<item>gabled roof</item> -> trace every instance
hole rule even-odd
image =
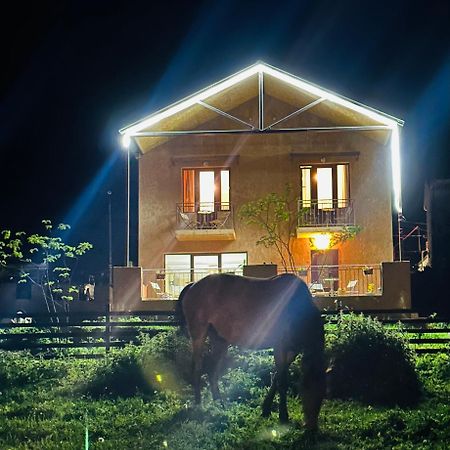
[[[139,135],[143,130],[153,126],[159,122],[217,95],[229,88],[234,86],[253,76],[262,74],[268,75],[285,84],[316,97],[327,101],[351,110],[385,126],[390,127],[398,125],[402,126],[404,122],[402,120],[353,100],[323,88],[317,85],[295,76],[263,62],[258,62],[181,100],[166,107],[138,121],[123,128],[119,131],[125,138]]]
[[[174,136],[193,134],[236,133],[256,133],[318,131],[351,130],[377,132],[381,130],[390,133],[394,201],[397,211],[401,213],[401,181],[399,127],[403,125],[405,121],[330,91],[263,62],[258,62],[177,102],[119,130],[124,146],[128,147],[132,138],[145,145],[148,149]],[[266,124],[265,107],[265,90],[268,96],[284,105],[290,104],[291,111],[285,109],[278,118],[274,115],[268,118],[272,123]],[[256,111],[257,120],[233,115],[233,110],[251,100],[257,100]],[[292,123],[292,119],[306,113],[318,116],[304,124]],[[222,118],[222,124],[218,127],[214,117]],[[204,124],[215,124],[213,130]],[[155,140],[151,146],[148,139]]]

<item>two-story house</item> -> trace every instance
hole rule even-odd
[[[115,268],[113,309],[150,309],[176,298],[186,284],[210,273],[220,271],[242,272],[243,266],[268,263],[281,264],[276,250],[255,244],[262,231],[239,220],[237,213],[243,204],[272,192],[282,192],[288,182],[297,193],[298,221],[293,251],[299,274],[308,282],[316,297],[326,306],[337,297],[348,300],[350,306],[363,307],[406,308],[410,306],[408,264],[393,263],[393,238],[392,213],[401,213],[400,145],[399,136],[403,121],[327,90],[262,62],[259,62],[120,130],[125,148],[134,140],[139,150],[139,217],[138,268]],[[356,226],[359,230],[354,238],[330,248],[333,233]]]

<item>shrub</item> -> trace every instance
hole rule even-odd
[[[270,385],[271,381],[271,375],[275,370],[275,366],[273,357],[269,351],[256,351],[242,350],[235,347],[231,347],[229,352],[230,362],[227,364],[233,368],[238,368],[254,377],[257,385],[261,387]]]
[[[0,350],[0,388],[15,387],[20,387],[27,384],[36,383],[43,381],[48,381],[55,378],[62,378],[67,372],[64,362],[53,360],[45,360],[41,358],[33,356],[29,351],[21,351],[13,352]]]
[[[129,347],[114,352],[99,363],[94,371],[90,374],[80,388],[81,392],[96,398],[104,396],[119,397],[129,397],[134,395],[139,392],[146,394],[151,394],[153,390],[145,378],[142,372],[139,351],[137,347],[127,346]]]
[[[421,396],[421,386],[414,367],[414,354],[400,328],[383,326],[377,319],[350,314],[339,318],[335,331],[328,334],[328,350],[330,354],[331,368],[328,379],[330,397],[353,398],[369,404],[396,405],[403,406],[415,404]]]
[[[259,390],[257,386],[259,381],[255,375],[247,372],[240,368],[238,368],[228,372],[222,379],[224,395],[229,401],[245,402],[255,397],[255,393]]]
[[[158,372],[162,370],[183,382],[191,382],[192,353],[190,340],[178,329],[173,329],[168,331],[162,332],[151,338],[146,335],[141,335],[141,350],[143,362],[148,371]]]
[[[161,332],[152,338],[142,334],[140,346],[128,346],[123,349],[115,351],[99,364],[93,372],[88,376],[86,381],[81,388],[81,392],[96,398],[103,396],[122,397],[129,397],[139,393],[147,395],[153,395],[155,391],[164,390],[180,391],[185,387],[183,381],[190,377],[190,346],[189,341],[175,330],[165,332]]]

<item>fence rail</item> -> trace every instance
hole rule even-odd
[[[124,346],[130,343],[137,343],[141,334],[153,336],[163,331],[179,325],[178,321],[170,310],[156,313],[144,313],[136,314],[124,313],[100,314],[96,316],[91,315],[87,318],[79,314],[70,314],[70,316],[58,316],[60,323],[54,323],[55,316],[14,317],[4,318],[0,324],[0,349],[7,350],[21,350],[28,349],[33,351],[44,352],[51,349],[72,349],[95,348],[104,350],[104,352],[96,355],[79,353],[74,355],[80,357],[101,357],[111,348]],[[409,342],[417,353],[437,353],[450,351],[450,322],[437,318],[380,318],[381,323],[388,324],[400,322],[404,325],[404,330],[408,337]],[[334,324],[337,320],[336,312],[326,312],[327,322]],[[389,312],[382,312],[394,314],[400,312],[396,310]],[[370,313],[375,314],[375,310]]]

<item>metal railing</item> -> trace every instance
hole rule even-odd
[[[361,265],[332,265],[310,266],[304,269],[300,268],[294,273],[306,282],[314,296],[345,296],[382,295],[382,281],[381,264],[367,266]],[[172,270],[143,269],[142,299],[147,300],[177,300],[182,289],[188,284],[197,281],[211,273],[226,272],[242,275],[242,267],[235,270],[210,268],[203,270],[186,270],[182,271]]]
[[[177,230],[221,229],[233,229],[233,211],[230,203],[226,202],[202,203],[197,202],[195,203],[181,203],[177,204]]]
[[[299,214],[298,219],[298,227],[324,226],[328,226],[332,227],[337,226],[348,226],[355,225],[353,202],[353,199],[332,199],[328,200],[298,200],[298,207]]]
[[[295,273],[306,282],[313,295],[318,296],[370,296],[382,294],[382,273],[381,264],[373,265],[324,265],[310,266],[306,268],[299,268]]]

